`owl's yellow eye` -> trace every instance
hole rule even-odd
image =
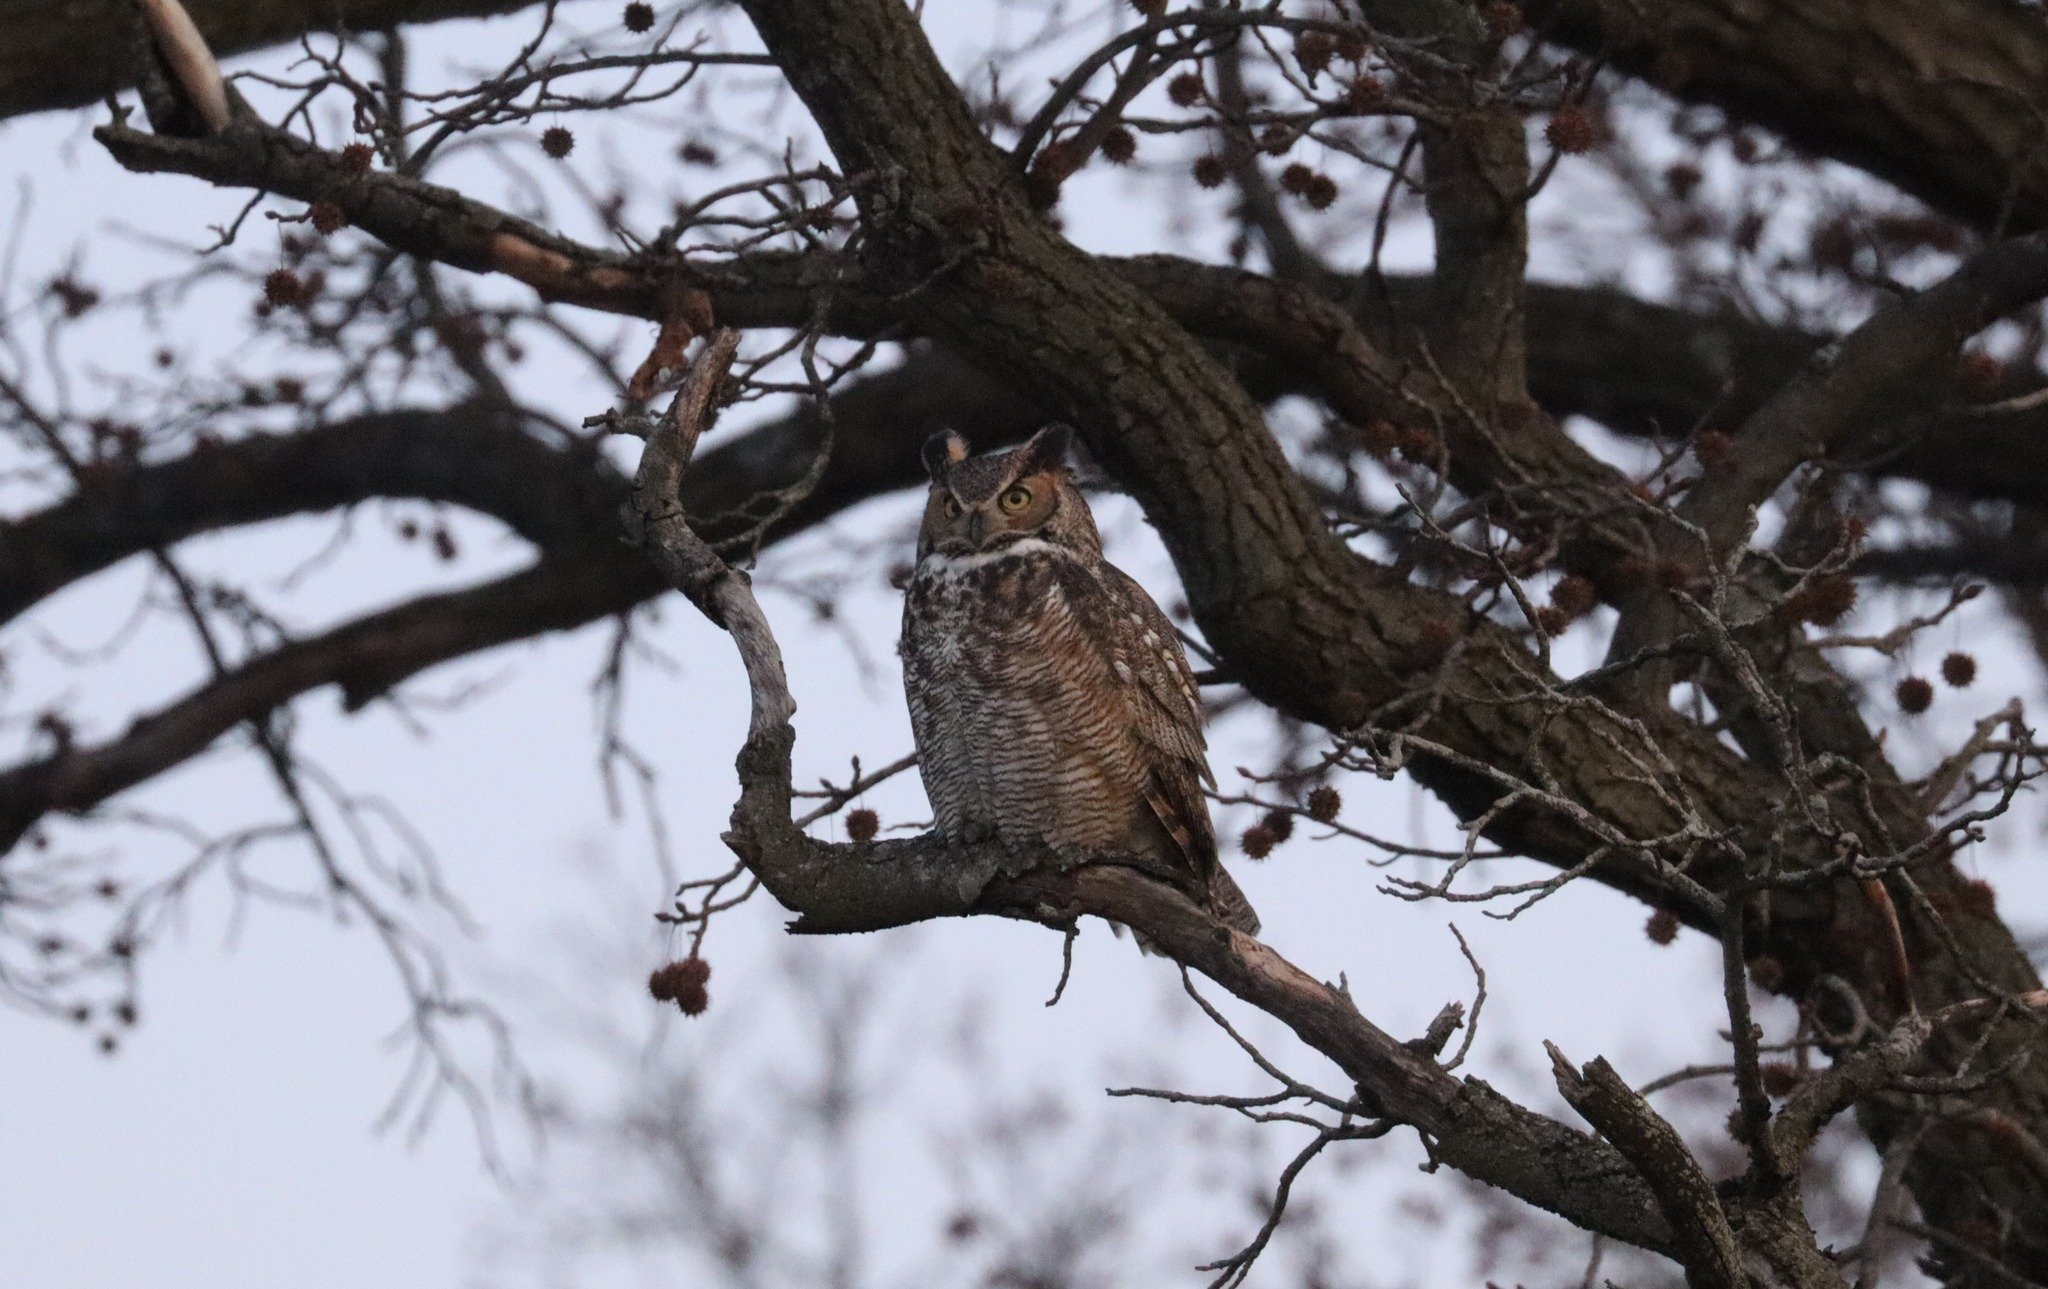
[[[1031,505],[1033,494],[1027,486],[1016,485],[1004,492],[999,499],[999,505],[1005,512],[1016,513]]]
[[[949,494],[941,497],[942,512],[947,519],[956,518],[962,509],[956,499]]]

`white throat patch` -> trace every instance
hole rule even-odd
[[[1029,537],[1000,547],[964,555],[950,555],[940,552],[933,552],[925,556],[917,566],[916,575],[920,577],[953,577],[1008,559],[1029,555],[1052,555],[1071,558],[1071,551],[1041,538]]]

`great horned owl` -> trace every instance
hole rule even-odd
[[[1138,584],[1103,558],[1100,538],[1085,498],[1067,474],[1071,430],[1053,425],[1012,451],[972,459],[958,434],[936,435],[923,449],[932,484],[907,593],[900,653],[922,776],[941,837],[962,841],[1039,842],[1074,852],[1145,856],[1231,925],[1255,933],[1258,918],[1221,865],[1201,786],[1214,783],[1205,756],[1201,703],[1185,654],[1167,617]]]

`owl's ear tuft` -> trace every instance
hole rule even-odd
[[[924,466],[934,482],[943,482],[950,466],[965,460],[969,454],[966,442],[958,433],[950,430],[931,435],[922,446],[922,458]]]
[[[1074,437],[1074,429],[1062,423],[1055,423],[1046,426],[1033,435],[1018,451],[1022,466],[1019,475],[1058,471],[1065,468]]]

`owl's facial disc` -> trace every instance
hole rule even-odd
[[[964,497],[950,486],[935,487],[927,521],[928,549],[946,555],[988,554],[1030,537],[1040,536],[1059,506],[1057,480],[1046,474],[1006,480],[985,495]]]

